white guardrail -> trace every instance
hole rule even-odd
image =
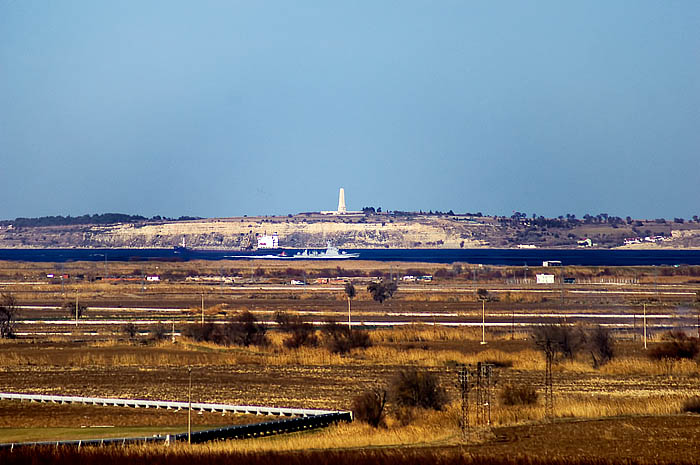
[[[80,404],[106,406],[115,406],[137,408],[148,408],[178,410],[187,410],[190,406],[190,402],[170,401],[153,401],[137,399],[127,399],[92,397],[66,396],[8,393],[0,393],[0,400],[13,400],[48,403],[71,404],[75,403]],[[345,412],[333,410],[289,408],[231,405],[227,404],[191,402],[191,408],[195,411],[262,415],[310,417],[320,415]]]

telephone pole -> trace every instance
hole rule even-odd
[[[192,380],[192,368],[188,367],[189,382],[188,395],[188,444],[191,444],[191,418],[192,404],[191,400]]]
[[[485,299],[482,299],[482,339],[481,344],[483,345],[487,344],[486,340],[485,339]]]

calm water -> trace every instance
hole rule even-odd
[[[461,262],[493,265],[540,266],[544,260],[559,260],[564,265],[608,266],[661,265],[700,265],[700,250],[590,250],[580,249],[572,250],[550,249],[342,249],[348,252],[359,253],[362,260],[392,261],[409,261],[433,263],[446,263]],[[0,260],[41,262],[96,261],[138,261],[161,260],[186,261],[199,259],[210,260],[243,260],[269,254],[275,254],[280,251],[239,252],[235,251],[191,250],[183,254],[175,253],[173,249],[0,249]],[[292,255],[300,250],[286,249],[287,255]],[[296,260],[288,259],[290,263]]]

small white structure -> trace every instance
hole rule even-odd
[[[348,211],[346,205],[344,188],[341,187],[339,191],[338,206],[337,210],[331,211],[322,211],[319,213],[326,215],[345,215],[351,214],[355,215],[364,213],[363,212],[357,211]]]
[[[550,260],[546,261],[543,261],[542,266],[545,267],[555,267],[562,266],[562,262],[557,260]]]
[[[160,277],[157,275],[148,275],[150,276],[146,276],[146,280],[150,282],[158,282],[160,281]]]
[[[343,214],[347,213],[347,210],[345,202],[345,197],[344,188],[341,187],[339,192],[339,196],[338,211],[337,209],[338,214]]]
[[[537,284],[554,284],[554,275],[552,274],[536,274],[536,280]]]
[[[265,235],[258,237],[257,244],[257,248],[261,249],[279,248],[279,239],[277,233],[272,234],[274,235]]]

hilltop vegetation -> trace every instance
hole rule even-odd
[[[0,226],[27,227],[61,226],[72,225],[101,225],[125,223],[160,222],[161,221],[183,221],[201,219],[196,217],[182,216],[176,219],[167,217],[155,216],[148,218],[138,215],[132,215],[117,213],[106,213],[102,214],[87,214],[75,217],[69,216],[48,216],[33,218],[26,218],[20,217],[13,220],[6,220],[0,221]]]

